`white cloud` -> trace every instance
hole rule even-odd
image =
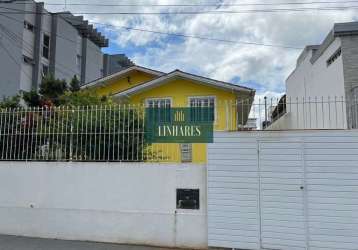
[[[253,82],[258,86],[261,94],[266,91],[271,91],[277,95],[284,90],[284,81],[295,65],[297,56],[302,51],[260,46],[235,44],[186,38],[173,42],[167,42],[168,37],[157,34],[112,28],[118,35],[114,42],[118,44],[123,48],[127,46],[138,46],[142,48],[131,58],[138,64],[162,70],[169,71],[177,68],[221,80],[232,81],[237,78],[241,79],[240,83]],[[335,22],[351,21],[358,18],[358,11],[328,11],[315,11],[311,12],[292,12],[204,15],[172,15],[168,16],[158,15],[85,15],[88,20],[122,26],[128,26],[144,29],[185,34],[231,40],[302,47],[309,44],[313,44],[321,42]],[[143,7],[139,6],[123,7],[74,7],[69,6],[68,9],[75,12],[82,11],[158,12],[167,10],[167,7]],[[216,10],[240,10],[259,8],[292,8],[292,6],[251,7],[235,7],[221,6]],[[134,3],[159,4],[183,4],[182,0],[147,0]],[[252,1],[238,1],[222,0],[221,3],[252,3]],[[174,10],[194,11],[198,9],[180,7]],[[312,7],[327,6],[327,4],[300,6],[298,7]],[[106,4],[117,4],[120,2],[113,0],[106,0]],[[97,0],[90,0],[85,3],[104,3]],[[59,2],[55,0],[48,0],[47,2]],[[266,2],[263,0],[256,0],[255,2]],[[203,9],[213,9],[211,6]],[[118,53],[127,52],[125,50]]]

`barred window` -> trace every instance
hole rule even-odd
[[[192,144],[181,144],[181,162],[192,162]]]
[[[215,110],[215,97],[190,97],[189,99],[191,110],[191,120],[194,121],[215,121],[216,117]]]
[[[150,115],[150,119],[154,121],[159,121],[161,122],[170,121],[171,102],[171,98],[152,98],[146,100],[146,107],[151,109]]]
[[[336,59],[340,57],[341,53],[341,48],[340,48],[335,52],[334,53],[329,59],[328,59],[326,63],[327,63],[327,67],[331,65],[335,60],[336,62]]]

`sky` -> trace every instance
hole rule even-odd
[[[167,72],[177,69],[223,81],[250,87],[256,89],[257,96],[269,96],[277,97],[285,93],[285,80],[295,67],[296,60],[305,45],[320,44],[336,22],[358,21],[358,1],[340,1],[340,3],[321,3],[313,3],[301,5],[308,0],[283,0],[279,1],[271,0],[197,0],[118,0],[67,0],[67,5],[45,5],[47,9],[51,11],[69,10],[75,13],[92,13],[83,15],[88,20],[94,23],[96,27],[110,39],[109,47],[103,50],[107,53],[125,53],[135,64]],[[235,43],[166,35],[142,31],[126,29],[122,27],[129,27],[138,29],[180,34],[241,42]],[[338,6],[354,6],[347,10],[337,10],[283,11],[282,9],[295,8],[325,8]],[[197,12],[222,10],[226,13],[204,14],[153,14],[139,15],[122,13],[139,13]],[[70,5],[74,3],[105,4],[128,4],[133,6],[94,6]],[[162,6],[175,4],[211,5],[209,6]],[[45,3],[64,3],[66,0],[46,0]],[[119,12],[123,14],[92,14],[94,12]],[[258,4],[277,3],[292,3],[288,5],[256,5]],[[265,9],[281,9],[275,12],[268,12],[256,11]],[[244,6],[241,4],[257,4]],[[241,13],[227,13],[229,11]],[[253,43],[262,45],[246,44]]]

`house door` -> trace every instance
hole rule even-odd
[[[306,249],[307,245],[305,216],[304,183],[303,147],[301,142],[275,142],[271,141],[265,142],[260,141],[259,144],[259,159],[260,211],[260,226],[261,230],[260,235],[261,247],[265,249],[296,250]]]

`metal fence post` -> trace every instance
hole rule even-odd
[[[74,129],[73,123],[73,119],[75,111],[73,107],[72,106],[71,113],[72,113],[71,118],[70,133],[70,143],[69,156],[69,160],[72,161],[73,159],[73,127]]]

